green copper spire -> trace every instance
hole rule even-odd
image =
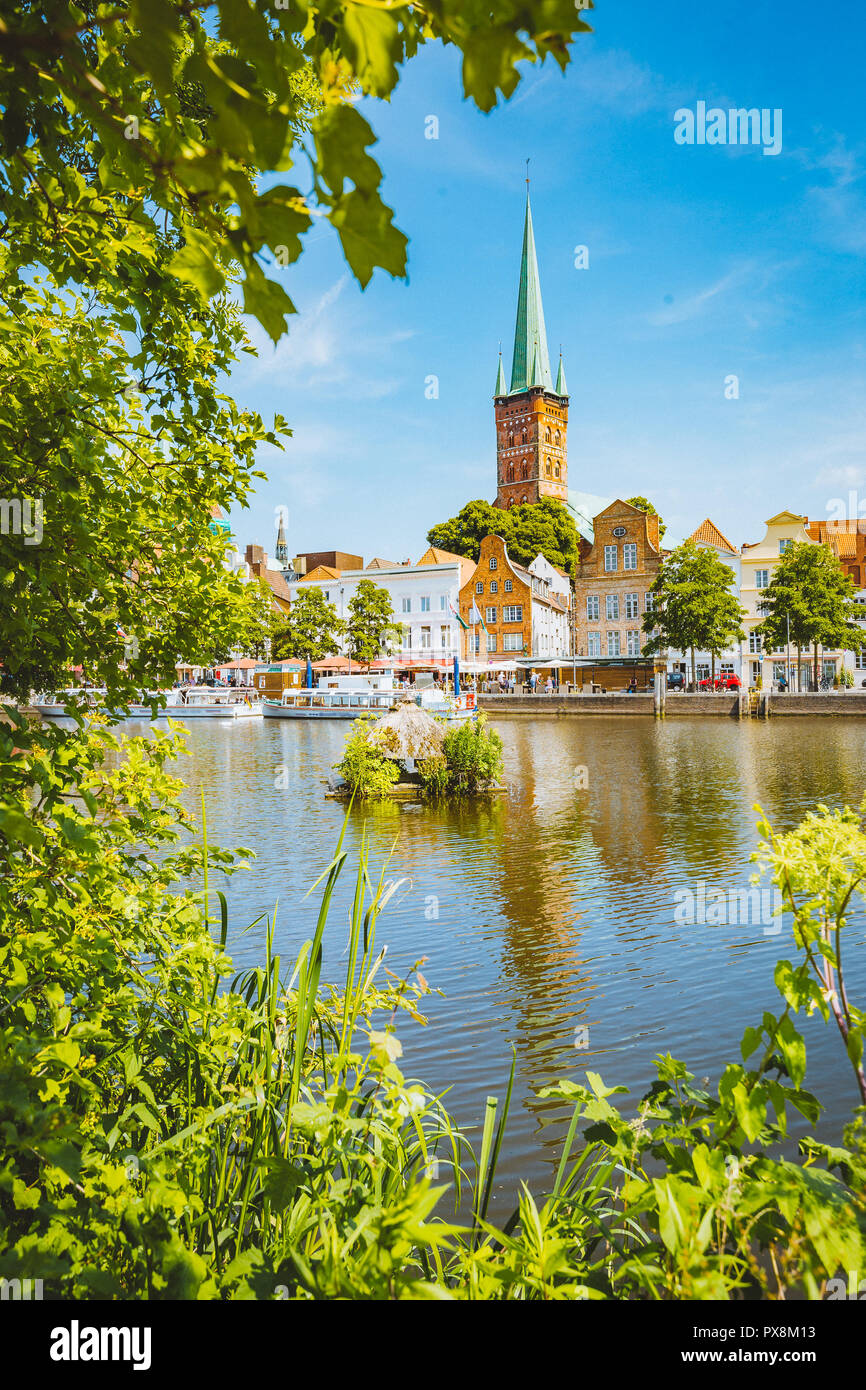
[[[501,350],[499,356],[498,370],[496,384],[494,393],[495,397],[506,396],[508,392],[504,374]]]
[[[557,395],[566,396],[568,393],[562,356],[560,352],[558,373],[555,390]]]
[[[537,377],[536,384],[553,389],[549,360],[529,195],[527,187],[526,211],[510,390],[509,395],[526,390],[533,383],[531,379]],[[538,356],[537,369],[533,367],[533,355],[536,351]]]
[[[539,359],[538,345],[537,342],[533,345],[532,365],[527,384],[529,386],[543,386],[544,382],[541,378],[541,371]]]

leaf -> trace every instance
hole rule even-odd
[[[185,231],[187,245],[173,256],[168,266],[169,273],[195,286],[205,301],[221,291],[225,285],[225,276],[221,268],[217,265],[212,242],[207,236],[194,228],[188,227]]]
[[[381,10],[349,6],[346,10],[342,31],[343,49],[365,91],[379,97],[386,97],[393,90],[398,78],[396,59],[399,53],[398,20],[396,14]]]
[[[366,195],[358,190],[354,190],[341,198],[329,219],[339,234],[343,250],[351,269],[363,288],[370,282],[374,268],[381,267],[395,277],[404,277],[406,270],[406,249],[408,242],[407,237],[392,224],[392,210],[382,202],[377,193]]]
[[[287,330],[287,316],[296,312],[295,307],[287,294],[280,284],[266,278],[257,264],[252,263],[244,281],[244,311],[257,319],[271,338],[276,343]]]

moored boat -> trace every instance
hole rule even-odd
[[[393,708],[399,696],[399,692],[363,690],[326,690],[315,688],[299,690],[286,689],[279,701],[266,698],[262,701],[264,718],[303,719],[354,719],[364,715],[379,715]]]

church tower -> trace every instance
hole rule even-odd
[[[494,396],[497,449],[497,506],[503,509],[526,502],[535,503],[548,496],[567,504],[567,444],[568,396],[561,354],[555,386],[550,367],[527,179],[525,222],[510,387],[506,383],[501,354]]]

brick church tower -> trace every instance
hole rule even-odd
[[[567,446],[568,397],[561,354],[555,387],[551,376],[527,179],[525,223],[510,387],[506,386],[501,353],[494,397],[497,444],[497,506],[504,509],[524,502],[535,503],[548,496],[567,504]]]

